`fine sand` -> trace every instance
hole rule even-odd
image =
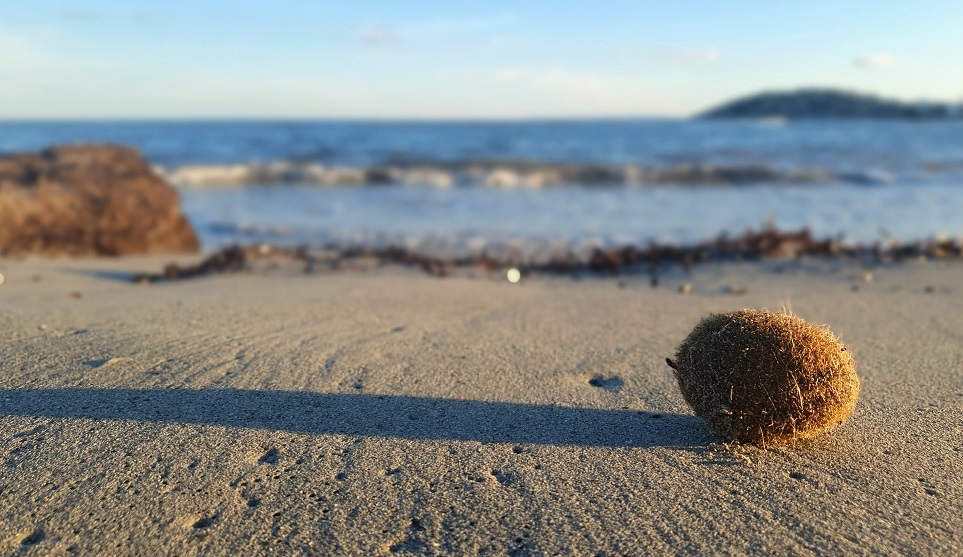
[[[0,439],[0,553],[24,555],[372,555],[405,554],[445,555],[830,554],[953,555],[963,550],[963,265],[910,263],[874,270],[872,282],[859,282],[860,268],[830,262],[711,264],[696,267],[690,279],[676,271],[652,289],[647,277],[616,279],[525,278],[513,286],[501,275],[438,279],[400,268],[308,276],[283,270],[138,286],[125,281],[135,271],[157,271],[169,258],[0,262]],[[844,426],[806,445],[783,449],[726,448],[686,406],[665,359],[705,314],[745,307],[778,309],[786,305],[809,321],[829,324],[852,350],[864,388],[854,414]],[[726,285],[747,289],[744,295],[723,294]],[[684,280],[695,287],[689,296],[677,293]]]

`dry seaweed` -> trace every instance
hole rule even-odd
[[[744,309],[736,312],[712,315],[702,320],[678,348],[675,361],[666,360],[674,370],[684,398],[693,409],[715,431],[727,439],[764,446],[786,444],[812,438],[841,424],[853,412],[860,388],[853,358],[848,349],[837,340],[828,328],[812,324],[792,314]]]
[[[461,269],[494,270],[516,268],[525,276],[536,274],[570,275],[584,273],[611,275],[648,273],[654,286],[658,284],[657,268],[664,265],[679,265],[687,273],[694,264],[707,261],[756,260],[767,258],[799,259],[804,257],[849,259],[867,263],[879,263],[912,259],[941,260],[958,260],[963,258],[963,245],[960,241],[945,239],[903,244],[845,246],[837,239],[815,240],[808,230],[780,231],[771,225],[757,231],[749,230],[734,239],[724,235],[714,240],[683,247],[667,244],[651,244],[645,247],[630,245],[612,249],[595,248],[584,256],[570,250],[546,260],[496,250],[457,257],[441,257],[398,246],[325,246],[314,249],[305,246],[295,248],[264,245],[232,246],[215,253],[196,266],[168,265],[161,273],[137,275],[134,281],[147,284],[162,281],[249,270],[257,265],[302,264],[304,272],[317,272],[327,270],[354,270],[365,267],[362,262],[372,263],[376,266],[391,264],[413,267],[433,276],[446,277]]]

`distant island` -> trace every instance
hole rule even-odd
[[[876,96],[832,89],[803,89],[786,92],[766,92],[737,99],[697,115],[697,119],[756,119],[773,118],[796,119],[903,119],[922,120],[963,118],[963,103],[907,102],[881,98]]]

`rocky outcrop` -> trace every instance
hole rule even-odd
[[[706,119],[735,118],[836,119],[931,119],[960,118],[963,114],[963,105],[931,102],[919,102],[909,103],[880,98],[875,96],[829,89],[805,89],[795,91],[762,93],[734,100],[697,116]]]
[[[144,253],[194,251],[198,250],[198,240],[191,226],[181,212],[177,192],[152,170],[145,160],[133,149],[108,145],[71,145],[51,148],[36,154],[18,154],[0,158],[0,254],[9,255],[37,254],[50,255],[122,255]]]

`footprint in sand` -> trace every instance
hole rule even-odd
[[[258,464],[270,464],[272,465],[277,464],[279,457],[279,452],[277,448],[271,448],[264,453],[258,460]]]
[[[20,546],[24,548],[34,546],[42,542],[45,538],[45,534],[41,528],[38,528],[28,535],[23,538],[20,542]]]
[[[609,391],[617,392],[623,387],[624,382],[619,376],[611,376],[609,377],[598,374],[590,378],[588,382],[591,386]]]

